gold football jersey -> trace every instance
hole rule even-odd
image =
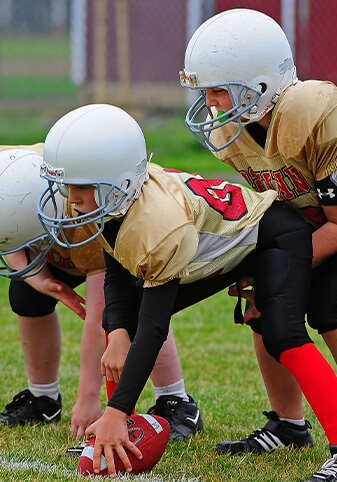
[[[189,283],[213,275],[228,272],[240,263],[256,246],[259,220],[277,197],[276,192],[269,190],[262,193],[257,193],[243,186],[231,184],[223,180],[207,180],[199,175],[186,173],[163,168],[154,164],[149,164],[149,179],[143,186],[141,195],[130,208],[119,230],[114,249],[108,246],[106,241],[102,235],[97,238],[103,248],[118,260],[132,275],[145,280],[145,287],[155,286],[175,278],[181,278],[181,283]],[[86,231],[97,232],[97,226],[86,226]]]
[[[326,221],[315,188],[315,180],[322,180],[337,170],[337,88],[333,83],[311,80],[299,83],[288,88],[281,96],[273,110],[272,117],[267,133],[265,148],[257,144],[245,128],[237,140],[221,151],[214,153],[219,159],[236,169],[256,191],[262,192],[269,188],[277,191],[279,199],[288,203],[299,210],[313,227],[317,227]],[[231,138],[236,131],[236,126],[232,123],[214,130],[211,135],[212,142],[217,146],[222,145]]]
[[[101,272],[105,270],[102,249],[101,245],[95,240],[93,240],[88,243],[74,248],[67,248],[54,244],[53,246],[46,256],[47,261],[58,268],[75,276],[89,276]],[[68,240],[72,245],[83,241],[88,237],[80,228],[75,228],[66,230],[66,235]]]

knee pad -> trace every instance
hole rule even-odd
[[[42,294],[23,281],[17,281],[11,280],[9,288],[9,302],[13,312],[20,316],[31,317],[37,317],[49,315],[54,311],[57,303],[57,300],[51,297]]]
[[[285,307],[282,299],[275,297],[266,301],[264,305],[264,315],[262,327],[262,338],[267,352],[279,362],[279,359],[282,352],[292,348],[298,347],[311,342],[310,338],[305,327],[305,321],[300,319],[296,320],[292,320],[292,323],[289,323],[289,317],[287,307]]]
[[[252,330],[254,332],[261,335],[262,334],[261,319],[262,318],[258,318],[256,319],[252,319],[250,320],[246,323]]]

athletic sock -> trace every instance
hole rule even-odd
[[[162,387],[157,387],[153,386],[156,400],[161,396],[170,396],[170,395],[178,397],[184,399],[182,400],[188,402],[189,400],[188,396],[186,393],[183,379],[179,380],[181,381],[176,382],[173,384]]]
[[[28,379],[28,388],[32,394],[36,397],[46,396],[55,400],[55,402],[58,398],[59,394],[59,381],[58,378],[55,382],[48,384],[35,384],[31,382]]]
[[[332,368],[312,342],[297,348],[292,348],[281,353],[280,358],[280,363],[293,373],[299,384],[303,393],[323,428],[328,439],[330,445],[337,445],[337,408],[336,404],[337,394],[337,378]]]
[[[283,418],[279,417],[280,421],[285,421],[291,423],[295,425],[301,426],[305,425],[305,420],[304,418],[300,419],[295,419]]]
[[[105,378],[106,383],[107,399],[108,400],[109,400],[113,393],[115,389],[117,384],[109,381]]]

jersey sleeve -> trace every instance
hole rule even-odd
[[[175,278],[183,278],[188,275],[187,265],[191,260],[197,248],[198,237],[196,229],[192,225],[188,224],[177,227],[175,231],[171,233],[158,244],[147,250],[138,252],[137,261],[135,268],[134,275],[145,280],[144,287],[150,287],[165,283]]]
[[[195,254],[198,244],[198,233],[194,223],[192,211],[186,198],[176,184],[164,174],[162,181],[159,169],[156,176],[152,176],[149,182],[144,185],[142,195],[133,205],[123,223],[117,237],[114,253],[116,258],[134,276],[145,280],[145,287],[157,286],[175,278],[182,278],[188,275],[187,266]],[[171,183],[169,190],[165,183]]]
[[[337,123],[337,94],[336,92],[335,104],[324,117],[315,131],[313,135],[313,142],[314,156],[308,158],[313,160],[310,167],[314,175],[316,181],[320,181],[328,177],[332,174],[337,171],[337,131],[336,127]]]
[[[286,90],[279,101],[280,105],[275,107],[276,111],[274,118],[274,141],[270,140],[270,146],[277,142],[281,155],[288,159],[293,159],[306,164],[306,168],[312,173],[314,180],[318,181],[327,177],[333,172],[337,170],[337,132],[336,128],[337,120],[337,88],[333,83],[313,80],[299,83]]]

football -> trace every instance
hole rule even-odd
[[[143,456],[141,460],[137,459],[127,448],[126,452],[132,466],[132,473],[137,474],[149,471],[157,464],[164,452],[169,439],[170,429],[168,421],[161,417],[153,415],[143,414],[136,414],[129,417],[127,421],[129,440],[139,448]],[[108,474],[108,470],[104,454],[101,456],[100,469],[100,474],[94,474],[93,467],[93,457],[95,438],[94,436],[87,443],[79,459],[76,473],[85,476],[99,475],[103,476]],[[114,457],[116,473],[125,473],[125,468],[116,452],[114,450]]]

